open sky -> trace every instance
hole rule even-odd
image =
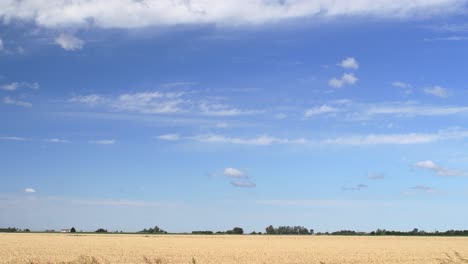
[[[38,230],[76,227],[80,230],[108,229],[134,231],[157,225],[168,231],[225,230],[239,225],[248,231],[263,231],[267,225],[301,225],[320,231],[347,229],[367,231],[379,228],[409,230],[416,227],[427,230],[467,229],[468,173],[468,1],[462,0],[223,0],[2,0],[0,8],[0,225]]]

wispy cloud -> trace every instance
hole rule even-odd
[[[348,187],[350,186],[346,186],[342,187],[342,190],[345,191],[359,191],[363,189],[367,189],[369,186],[365,184],[357,184],[359,185]]]
[[[466,41],[468,40],[468,36],[447,36],[449,37],[444,37],[426,38],[424,40],[425,42],[429,42],[444,41]]]
[[[452,115],[457,114],[468,113],[468,106],[428,106],[412,103],[381,103],[383,104],[366,106],[363,114],[370,115],[389,115],[410,116],[408,117],[417,116],[433,116]]]
[[[409,188],[412,190],[420,191],[428,193],[434,193],[436,190],[433,188],[428,186],[422,185],[416,185],[416,186]]]
[[[18,100],[14,99],[9,96],[5,96],[3,101],[4,103],[5,104],[10,105],[14,105],[28,108],[32,107],[32,103],[20,100]]]
[[[165,135],[161,135],[157,137],[157,139],[169,141],[177,141],[181,139],[179,135],[177,134],[163,134]]]
[[[413,86],[410,84],[405,82],[399,81],[394,81],[393,83],[392,81],[392,86],[399,88],[403,91],[404,94],[408,95],[412,93],[413,91]]]
[[[73,51],[82,49],[84,45],[84,41],[70,34],[61,33],[58,37],[55,38],[55,43],[65,50],[69,51]]]
[[[350,69],[357,70],[359,68],[359,64],[357,60],[356,59],[352,57],[349,57],[341,61],[338,65],[339,66],[346,69]]]
[[[40,88],[40,85],[36,82],[31,82],[33,83],[27,82],[13,82],[11,83],[0,85],[0,90],[10,91],[14,91],[19,89],[24,88],[36,90]]]
[[[423,91],[427,94],[442,98],[445,98],[449,96],[449,93],[447,89],[443,87],[439,86],[436,86],[432,87],[428,87],[423,89]]]
[[[306,144],[313,145],[329,145],[352,146],[379,145],[400,145],[423,144],[431,143],[448,140],[458,140],[468,138],[468,130],[448,129],[432,133],[414,133],[392,134],[379,134],[357,135],[350,135],[333,138],[318,139],[298,138],[293,139],[272,137],[267,135],[249,138],[232,137],[223,135],[212,134],[189,136],[173,136],[176,134],[168,134],[157,137],[157,139],[175,141],[179,140],[192,141],[204,143],[233,144],[259,146],[267,146],[275,144],[293,144],[302,145]]]
[[[8,137],[0,137],[0,140],[15,141],[30,141],[31,139],[20,137],[10,136]]]
[[[230,178],[249,178],[247,174],[243,171],[235,168],[229,167],[230,168],[225,168],[223,171],[223,175]]]
[[[340,110],[336,108],[328,105],[323,105],[321,106],[308,109],[304,112],[304,117],[309,118],[315,116],[326,114],[335,113],[339,111]]]
[[[257,114],[261,112],[262,111],[254,110],[245,110],[232,107],[227,105],[216,103],[201,103],[200,105],[200,109],[201,113],[205,115],[216,116],[233,116],[248,115]]]
[[[468,172],[457,170],[449,169],[438,165],[434,162],[431,160],[423,160],[425,161],[420,161],[414,164],[414,166],[419,168],[426,169],[432,171],[438,175],[438,176],[445,177],[454,177],[461,176],[466,177],[468,176]]]
[[[0,137],[0,140],[15,141],[20,141],[27,142],[25,141],[36,142],[40,142],[57,143],[71,143],[71,141],[64,139],[57,138],[43,139],[36,139],[20,137],[13,136],[10,136],[6,137]]]
[[[36,190],[32,188],[27,188],[22,191],[25,193],[36,193]]]
[[[327,139],[321,142],[323,144],[350,145],[369,145],[392,144],[400,145],[417,144],[429,143],[441,141],[446,140],[450,140],[463,139],[468,137],[468,131],[464,130],[452,129],[447,130],[440,130],[439,132],[430,134],[417,133],[399,134],[380,134],[360,136],[352,136],[340,137],[333,139]]]
[[[329,86],[333,88],[340,88],[344,86],[350,85],[354,85],[358,80],[358,78],[352,73],[344,73],[341,78],[333,78],[329,80]]]
[[[92,141],[90,141],[88,142],[92,144],[103,145],[111,145],[116,143],[116,140],[96,140]]]
[[[252,188],[256,187],[256,183],[252,182],[253,181],[243,180],[234,180],[236,181],[231,181],[230,184],[235,187],[242,188]]]
[[[183,112],[183,105],[187,103],[187,101],[182,99],[184,93],[180,92],[164,92],[155,91],[151,92],[127,93],[119,95],[115,97],[107,96],[109,97],[95,94],[80,96],[75,96],[69,99],[70,102],[78,103],[82,103],[93,107],[100,106],[108,108],[114,111],[120,111],[147,114],[166,114]]]
[[[258,136],[258,137],[247,138],[231,137],[222,135],[210,134],[200,135],[174,138],[171,140],[183,140],[200,142],[205,143],[223,143],[245,145],[249,145],[266,146],[274,144],[305,144],[306,140],[303,138],[292,139],[272,137],[267,135]],[[165,140],[169,140],[163,135],[162,139],[160,135],[157,139]]]
[[[383,174],[376,173],[372,173],[368,175],[367,178],[371,180],[383,180],[385,179],[385,175]]]
[[[57,138],[53,138],[49,139],[45,139],[44,141],[51,143],[71,143],[71,141],[63,139]]]

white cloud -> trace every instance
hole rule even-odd
[[[44,141],[51,143],[71,143],[71,141],[63,139],[57,138],[50,138],[52,139],[47,139]]]
[[[0,51],[4,49],[4,46],[2,38],[0,38]]]
[[[359,68],[359,64],[356,59],[352,57],[349,57],[341,61],[338,65],[343,68],[348,69],[352,69],[357,70]]]
[[[425,161],[420,161],[414,164],[414,166],[420,168],[430,170],[437,174],[438,176],[445,177],[468,176],[468,172],[466,172],[458,170],[449,169],[438,165],[434,162],[431,160],[423,160]]]
[[[243,110],[231,107],[223,104],[215,103],[201,103],[199,107],[202,114],[213,116],[235,116],[246,115],[257,114],[261,111],[251,110]]]
[[[231,178],[248,178],[247,174],[244,172],[238,169],[234,168],[225,168],[223,172],[223,176],[224,175]]]
[[[181,97],[185,94],[181,92],[169,92],[167,93],[155,91],[156,92],[146,92],[122,94],[115,97],[107,97],[95,94],[80,96],[75,96],[68,100],[71,102],[82,103],[91,106],[103,106],[118,111],[132,112],[146,114],[166,114],[183,112],[182,106],[188,102]]]
[[[70,51],[78,50],[83,48],[84,44],[84,41],[72,35],[63,33],[56,37],[55,40],[56,45],[57,44],[65,50]]]
[[[433,116],[450,115],[468,113],[468,107],[464,106],[424,106],[416,104],[410,103],[393,103],[387,104],[383,103],[375,106],[366,107],[365,114],[372,115],[389,115],[412,116]]]
[[[88,142],[92,144],[103,145],[111,145],[116,143],[116,141],[114,140],[96,140],[94,141],[93,141]]]
[[[171,141],[175,141],[180,140],[180,136],[177,134],[164,134],[166,135],[161,135],[157,137],[158,139],[162,140]]]
[[[94,94],[90,95],[82,96],[75,96],[68,100],[71,102],[75,102],[80,103],[87,104],[92,106],[97,105],[104,102],[106,100],[102,96]]]
[[[304,115],[306,118],[319,115],[326,114],[335,113],[339,111],[338,109],[328,105],[322,105],[322,106],[309,109],[304,112]]]
[[[5,99],[3,100],[4,104],[13,105],[24,107],[28,107],[26,108],[32,107],[32,103],[24,101],[13,99],[10,97],[8,96],[3,98]]]
[[[25,194],[26,193],[36,193],[36,190],[32,188],[27,188],[23,190]]]
[[[424,41],[428,42],[445,41],[464,41],[468,40],[468,37],[466,36],[450,36],[448,37],[443,37],[429,38],[425,38]]]
[[[399,81],[396,81],[392,83],[392,86],[400,88],[404,88],[407,89],[412,88],[412,85],[411,84]]]
[[[272,136],[265,135],[252,138],[245,138],[229,137],[221,135],[216,135],[211,134],[207,135],[199,135],[191,137],[187,137],[186,139],[200,142],[209,143],[224,143],[244,145],[251,145],[266,146],[274,144],[305,144],[306,140],[303,138],[293,139],[270,137]]]
[[[423,91],[427,94],[442,98],[445,98],[449,96],[449,93],[447,89],[443,87],[439,86],[433,86],[435,87],[431,87],[423,88],[425,89]]]
[[[242,181],[237,180],[235,181],[231,181],[230,184],[235,187],[242,188],[252,188],[256,187],[256,183],[255,183],[251,181],[242,180]]]
[[[329,86],[330,86],[334,88],[340,88],[347,85],[354,85],[358,80],[358,79],[354,74],[350,73],[345,73],[340,79],[334,78],[330,80],[329,81]]]
[[[323,140],[321,143],[323,144],[340,145],[380,145],[384,144],[403,145],[431,143],[446,140],[463,139],[468,137],[468,131],[462,130],[443,130],[436,133],[428,134],[419,133],[397,134],[374,134],[362,136],[349,136]]]
[[[222,143],[244,145],[249,145],[266,146],[274,144],[303,144],[307,143],[307,140],[303,138],[292,139],[271,137],[271,136],[266,135],[250,138],[228,137],[228,136],[212,134],[198,135],[193,136],[181,137],[177,134],[177,138],[170,134],[168,135],[162,135],[157,137],[158,139],[165,140],[169,140],[169,138],[172,140],[184,140],[200,142],[205,143]]]
[[[14,91],[20,88],[39,89],[40,85],[36,82],[32,83],[24,82],[12,82],[12,83],[1,85],[0,84],[0,88],[1,90],[10,91]]]
[[[21,137],[0,137],[0,140],[15,141],[30,141],[30,139]]]
[[[67,0],[32,0],[14,1],[0,1],[0,18],[6,21],[17,20],[32,21],[41,27],[56,28],[61,28],[69,26],[80,27],[94,26],[104,28],[129,28],[168,25],[211,23],[223,25],[260,24],[288,19],[306,17],[313,20],[336,18],[343,16],[372,16],[370,17],[400,19],[458,12],[464,9],[465,0],[368,0],[353,1],[339,0],[298,0],[294,1],[236,0],[200,0],[184,1],[162,0]]]

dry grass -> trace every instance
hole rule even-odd
[[[109,263],[164,264],[228,264],[241,263],[264,264],[348,264],[385,263],[408,264],[461,264],[468,263],[468,238],[428,237],[328,237],[306,236],[193,236],[171,235],[158,236],[130,235],[88,235],[74,236],[63,234],[0,234],[0,263],[59,264],[105,264]]]

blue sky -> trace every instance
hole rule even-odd
[[[74,226],[82,230],[107,229],[136,231],[156,224],[169,231],[220,230],[241,226],[250,231],[262,231],[268,225],[303,225],[319,231],[350,229],[366,231],[380,228],[410,230],[415,227],[427,230],[466,229],[468,186],[468,97],[466,70],[468,63],[468,25],[466,21],[467,1],[454,0],[357,2],[320,0],[275,1],[179,1],[27,0],[0,2],[0,178],[0,225],[36,229],[58,229]]]

